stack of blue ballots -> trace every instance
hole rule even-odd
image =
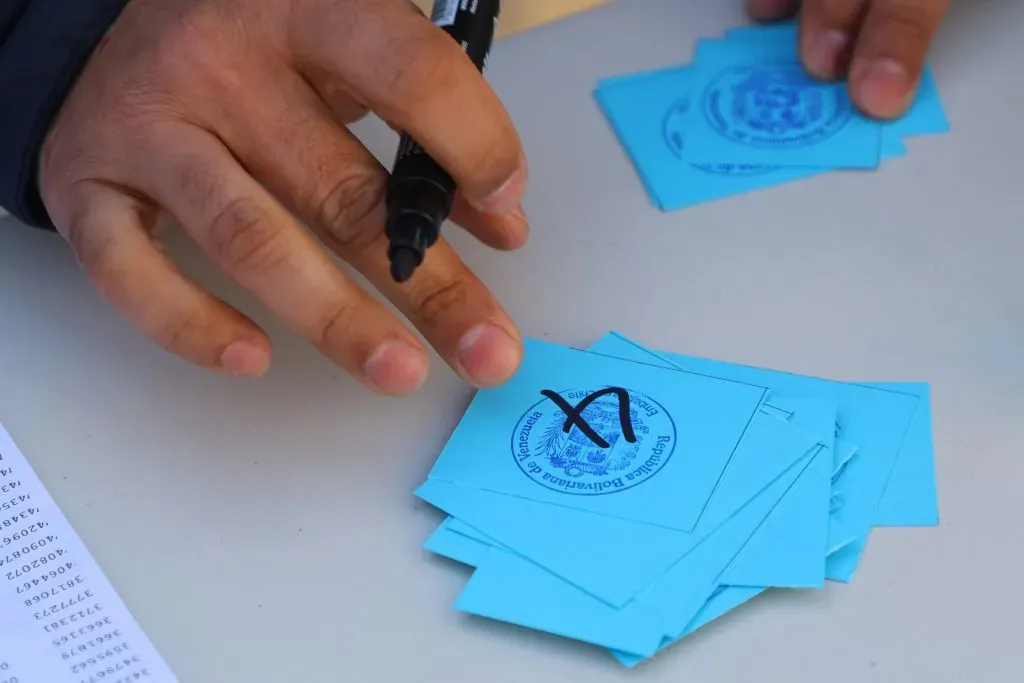
[[[928,384],[844,383],[649,350],[617,333],[609,333],[586,351],[528,339],[522,369],[504,386],[478,392],[416,495],[449,515],[426,543],[427,550],[475,569],[454,607],[459,611],[605,647],[626,667],[637,664],[770,588],[817,589],[828,581],[847,582],[853,577],[873,526],[936,526],[938,522]]]
[[[903,138],[949,132],[949,125],[930,66],[926,67],[914,103],[901,119],[883,122],[864,117],[853,105],[845,82],[817,82],[808,75],[798,59],[797,27],[792,23],[769,27],[743,27],[729,30],[723,39],[699,40],[693,63],[654,71],[605,79],[599,83],[594,95],[631,159],[652,202],[665,212],[838,170],[876,169],[884,161],[907,154]]]

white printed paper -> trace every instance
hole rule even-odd
[[[140,628],[82,542],[1,424],[0,429],[0,683],[177,683],[177,679]]]

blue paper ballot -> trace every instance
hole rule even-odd
[[[621,77],[600,83],[595,97],[632,162],[652,202],[663,210],[669,211],[781,184],[825,173],[831,170],[813,167],[795,168],[746,164],[691,164],[682,160],[686,137],[686,122],[691,100],[692,68],[677,67],[637,75],[628,80]],[[905,155],[906,149],[898,135],[884,137],[882,155],[886,159]]]
[[[625,604],[662,575],[747,502],[781,475],[786,468],[810,451],[819,448],[817,438],[779,419],[756,413],[736,453],[737,462],[724,473],[722,486],[717,487],[699,528],[691,533],[619,519],[429,478],[416,491],[416,495],[466,523],[525,558],[545,568],[579,588],[617,608]]]
[[[727,163],[834,168],[876,168],[880,158],[883,126],[861,114],[853,104],[845,84],[816,81],[808,74],[800,61],[795,41],[725,41],[700,41],[694,63],[692,106],[686,119],[688,139],[682,158],[691,163]]]
[[[941,101],[933,70],[929,64],[923,70],[914,101],[906,113],[897,120],[883,123],[883,137],[890,135],[905,137],[946,133],[950,130],[950,125]],[[785,44],[795,45],[798,39],[798,28],[795,23],[787,22],[786,24],[767,27],[738,27],[726,31],[726,40],[733,42],[761,42],[781,41]]]
[[[741,163],[713,164],[692,164],[683,160],[686,137],[686,121],[690,106],[691,70],[686,66],[657,74],[642,74],[633,79],[599,87],[595,92],[596,99],[634,165],[651,200],[662,210],[674,210],[816,175],[824,171],[818,168],[784,169],[773,166]]]
[[[873,519],[913,417],[921,402],[917,396],[869,386],[849,384],[661,352],[649,351],[613,332],[599,340],[591,349],[621,357],[639,358],[636,353],[648,353],[689,371],[699,371],[740,380],[762,382],[782,394],[816,396],[835,400],[840,410],[841,437],[859,445],[858,454],[850,460],[836,485],[842,487],[845,498],[844,505],[833,514],[856,535],[857,539],[827,559],[827,578],[839,581],[848,581],[852,578],[868,538]]]
[[[763,387],[693,373],[681,374],[663,368],[527,339],[524,361],[514,377],[499,388],[478,392],[430,474],[430,478],[628,520],[686,531],[692,530],[766,392]]]
[[[690,622],[710,595],[707,584],[720,574],[802,473],[816,453],[806,455],[735,514],[727,512],[735,501],[725,494],[712,503],[708,519],[727,518],[694,551],[635,599],[621,608],[612,607],[519,556],[494,550],[487,554],[456,606],[463,611],[642,655],[652,655],[661,644],[663,637]],[[749,453],[743,462],[730,467],[720,490],[735,490],[737,499],[745,498],[749,478],[742,474],[744,467],[760,468],[764,464],[752,461],[758,454]],[[680,605],[686,612],[676,612]]]
[[[916,395],[920,400],[919,409],[915,414],[907,433],[907,438],[890,476],[884,494],[873,519],[874,526],[937,526],[939,521],[929,385],[922,383],[878,383],[871,386]]]

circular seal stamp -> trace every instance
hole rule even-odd
[[[522,472],[539,485],[561,493],[586,496],[603,495],[624,491],[648,481],[664,468],[675,450],[677,438],[675,423],[663,406],[649,396],[629,391],[620,394],[608,388],[557,391],[571,414],[594,393],[602,394],[588,403],[572,417],[550,397],[537,402],[519,419],[512,433],[511,444],[512,455]],[[627,399],[629,424],[623,425],[624,411],[619,408]],[[589,427],[591,435],[571,418],[576,417]],[[566,423],[572,425],[566,433]]]
[[[754,65],[734,66],[724,70],[713,79],[702,95],[702,113],[713,128],[728,139],[754,147],[789,149],[811,145],[829,138],[842,128],[855,115],[852,104],[843,88],[824,88],[810,79],[800,64],[791,62],[778,62]]]
[[[662,136],[667,147],[677,158],[682,159],[685,142],[685,126],[690,106],[690,97],[683,97],[672,104],[665,113],[662,122]],[[778,170],[780,166],[730,163],[702,164],[690,163],[691,167],[709,174],[736,176],[754,176],[772,172]]]

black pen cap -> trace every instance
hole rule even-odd
[[[385,229],[389,242],[388,257],[391,264],[392,278],[398,282],[405,282],[422,262],[428,249],[437,241],[443,224],[450,214],[456,186],[450,175],[426,154],[420,153],[400,154],[387,191],[387,219]],[[406,143],[416,145],[410,140]]]

